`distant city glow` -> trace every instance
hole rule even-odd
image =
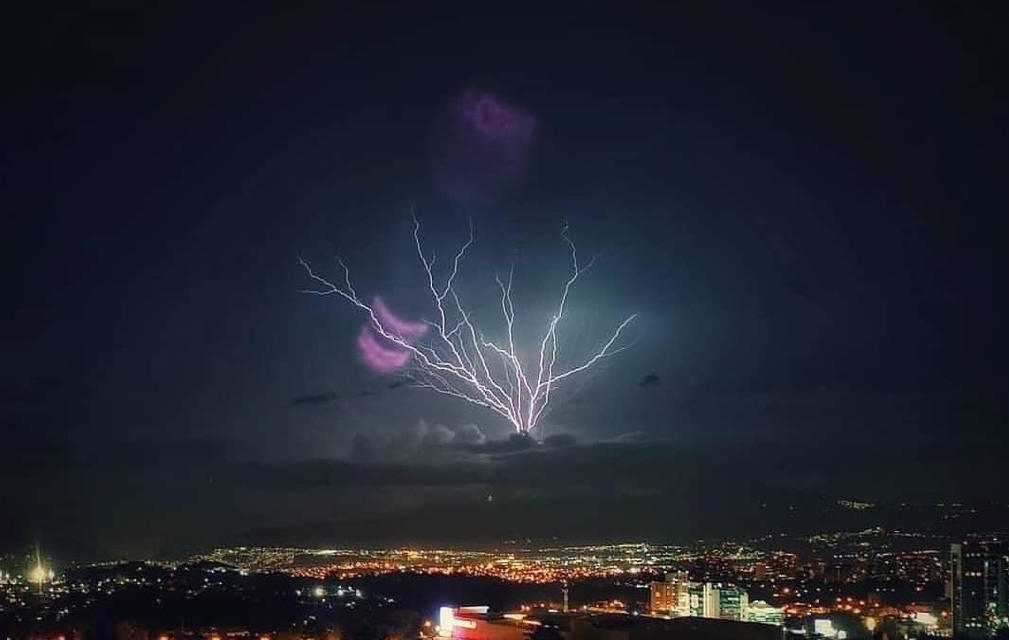
[[[548,547],[509,542],[500,550],[410,548],[388,549],[324,549],[249,547],[224,548],[166,563],[147,563],[147,569],[118,576],[114,562],[83,581],[74,569],[57,580],[39,558],[28,558],[23,578],[0,586],[0,592],[17,607],[29,607],[37,585],[29,577],[50,581],[35,597],[52,602],[88,594],[104,597],[133,588],[182,589],[192,595],[208,590],[245,589],[252,574],[286,574],[294,578],[290,588],[308,607],[327,599],[324,609],[356,607],[367,595],[342,580],[385,574],[493,577],[511,583],[551,585],[552,597],[527,602],[500,618],[516,625],[535,624],[535,613],[568,610],[567,594],[556,586],[589,580],[634,587],[647,592],[648,607],[641,607],[643,597],[614,598],[615,593],[601,593],[598,599],[572,603],[571,609],[591,614],[610,613],[658,617],[700,616],[782,627],[790,616],[837,638],[852,637],[859,621],[863,627],[882,626],[881,620],[898,619],[920,631],[932,633],[948,629],[955,618],[937,598],[941,596],[950,566],[943,542],[929,535],[873,529],[815,534],[784,541],[778,534],[759,539],[673,545],[642,543]],[[429,634],[463,637],[489,613],[484,606],[456,606],[428,624]],[[869,584],[907,584],[910,598],[862,590]],[[208,628],[198,635],[205,640],[214,635],[227,639],[219,629]],[[778,544],[803,546],[802,556],[784,549]],[[151,638],[174,637],[163,629],[152,629]],[[959,625],[983,627],[985,621],[965,620]],[[369,595],[389,604],[395,601],[387,595]],[[256,628],[248,637],[271,636]],[[893,543],[914,545],[898,552]],[[202,565],[209,568],[194,574],[192,567]]]

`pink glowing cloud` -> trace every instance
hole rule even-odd
[[[524,174],[537,126],[536,119],[530,114],[495,95],[475,88],[467,88],[449,104],[435,124],[432,139],[432,164],[434,179],[445,194],[461,202],[493,201],[516,185]]]
[[[483,145],[497,144],[513,153],[528,143],[535,129],[535,119],[518,109],[507,104],[494,95],[470,88],[464,91],[454,107]]]
[[[423,323],[416,323],[403,320],[394,315],[380,297],[376,296],[373,301],[373,309],[382,327],[388,332],[398,337],[411,344],[425,335],[428,330],[428,326]]]
[[[357,339],[358,352],[363,363],[375,372],[386,374],[394,373],[405,367],[411,358],[411,352],[383,336],[371,326],[363,325]],[[413,344],[428,332],[427,324],[407,321],[395,316],[381,298],[376,296],[373,301],[372,308],[381,328],[385,333],[390,334],[409,344]]]
[[[410,352],[399,348],[388,348],[380,344],[374,332],[367,326],[363,326],[358,336],[357,345],[361,359],[368,367],[377,372],[386,374],[393,373],[403,368],[410,359]]]

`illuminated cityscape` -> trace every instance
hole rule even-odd
[[[527,619],[557,611],[575,616],[627,616],[652,619],[700,618],[772,626],[794,635],[856,638],[875,629],[948,637],[956,629],[974,637],[986,637],[1004,625],[1005,546],[993,536],[952,542],[940,537],[874,528],[855,532],[835,532],[795,538],[776,536],[743,541],[699,542],[677,546],[646,543],[538,547],[512,542],[498,549],[471,550],[446,548],[336,549],[229,547],[172,560],[49,567],[37,551],[20,558],[6,556],[0,573],[3,596],[0,619],[20,626],[32,621],[58,635],[72,634],[80,612],[135,591],[166,591],[188,603],[225,594],[242,602],[263,581],[284,590],[295,607],[339,604],[342,615],[319,625],[346,625],[346,615],[368,608],[387,612],[405,598],[431,620],[441,603],[410,591],[427,580],[456,580],[464,591],[474,584],[502,584],[493,606],[495,611],[515,612],[504,630],[513,629],[516,615]],[[236,625],[252,634],[281,634],[279,626],[260,627]],[[480,619],[493,627],[495,618],[485,610]],[[201,637],[212,638],[217,631],[209,629]]]

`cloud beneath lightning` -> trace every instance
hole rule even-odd
[[[437,424],[432,425],[421,418],[412,428],[358,433],[353,437],[349,459],[356,462],[415,462],[419,456],[430,462],[444,461],[448,459],[459,459],[477,451],[491,442],[480,428],[474,424],[467,424],[456,427],[449,427]]]

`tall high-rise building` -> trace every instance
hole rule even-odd
[[[681,585],[690,582],[685,572],[666,573],[664,581],[652,582],[650,586],[650,609],[653,614],[674,616],[679,615],[679,594]]]
[[[656,581],[651,583],[650,588],[650,612],[657,615],[673,615],[677,601],[677,583],[666,581]]]
[[[709,582],[702,585],[702,603],[700,615],[707,618],[715,618],[719,617],[719,592],[715,585]]]
[[[972,541],[951,544],[950,568],[953,633],[966,637],[981,638],[991,636],[998,627],[1009,625],[1009,608],[1006,603],[1009,587],[1009,547],[1004,543],[988,541]]]
[[[695,591],[699,596],[697,600],[700,606],[695,608],[690,614],[707,618],[718,618],[739,621],[745,621],[748,604],[748,594],[742,589],[733,585],[714,584],[709,582],[699,586]]]
[[[681,596],[678,610],[680,615],[710,618],[719,618],[740,621],[745,621],[749,601],[747,592],[737,586],[708,583],[687,582],[680,587]]]
[[[716,585],[715,590],[715,610],[707,617],[715,617],[723,619],[739,621],[746,621],[749,600],[747,592],[736,586]]]
[[[683,580],[678,583],[677,588],[677,605],[675,615],[680,616],[688,616],[692,615],[692,606],[691,601],[692,587],[697,585],[687,580]]]
[[[710,606],[708,599],[711,591],[705,587],[711,583],[704,583],[688,582],[682,590],[685,595],[685,601],[681,609],[683,615],[703,617]]]

